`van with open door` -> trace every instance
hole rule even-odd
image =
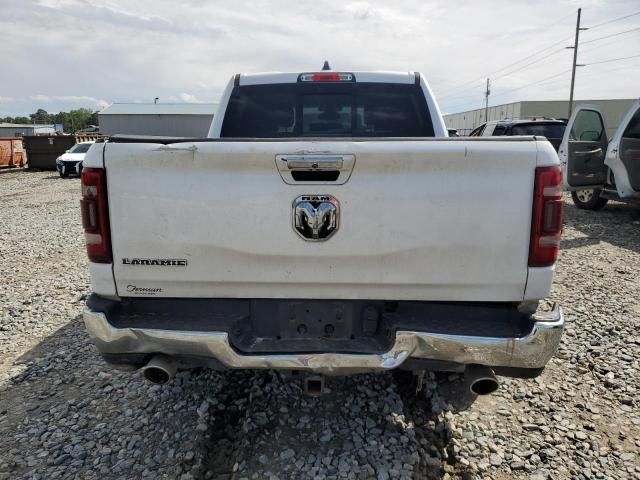
[[[576,108],[569,121],[558,152],[563,171],[565,187],[570,190],[574,204],[581,209],[596,210],[605,206],[609,199],[627,199],[640,198],[640,99],[634,102],[622,121],[611,140],[607,140],[605,121],[602,113],[597,107],[590,105],[581,105]]]

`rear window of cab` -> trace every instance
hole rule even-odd
[[[234,87],[226,110],[220,137],[251,138],[326,137],[434,137],[433,126],[426,101],[420,85],[378,83],[299,83],[240,86]]]

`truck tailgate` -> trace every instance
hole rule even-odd
[[[104,157],[107,179],[115,285],[119,296],[242,298],[390,299],[394,300],[491,301],[522,301],[526,285],[533,188],[537,148],[534,139],[487,141],[434,139],[430,140],[312,141],[219,141],[163,145],[148,143],[106,143]],[[277,168],[276,156],[303,153],[354,155],[356,163],[346,184],[285,184]],[[300,195],[332,195],[340,204],[339,230],[325,242],[307,242],[292,229],[292,202]]]

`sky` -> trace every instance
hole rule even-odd
[[[290,0],[237,1],[217,0],[0,0],[0,117],[30,114],[40,107],[51,113],[84,107],[98,110],[113,102],[151,102],[158,96],[161,102],[217,102],[229,78],[237,72],[288,71],[318,71],[326,58],[334,70],[348,71],[369,70],[421,71],[431,85],[443,112],[451,113],[484,106],[485,77],[491,77],[490,106],[524,100],[568,99],[573,50],[564,48],[573,44],[577,9],[582,6],[582,26],[591,28],[581,33],[578,63],[575,92],[576,99],[631,98],[640,96],[640,3],[636,0],[511,0],[455,1],[425,0],[390,1]]]

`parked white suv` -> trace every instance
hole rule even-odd
[[[236,75],[226,87],[208,139],[113,138],[90,149],[82,175],[82,208],[93,294],[89,297],[84,317],[87,330],[106,361],[120,368],[143,368],[146,378],[157,383],[169,380],[178,368],[203,365],[215,368],[280,369],[332,375],[396,369],[467,372],[475,393],[490,393],[497,385],[494,374],[525,377],[538,375],[558,348],[564,322],[559,306],[546,313],[535,312],[539,301],[549,295],[560,239],[562,220],[562,178],[557,155],[549,141],[534,137],[450,138],[428,84],[419,73],[324,72]]]
[[[559,151],[559,156],[564,173],[565,185],[571,192],[573,201],[578,208],[593,210],[603,208],[609,199],[640,199],[640,100],[635,100],[611,140],[607,139],[604,117],[602,113],[597,107],[589,105],[580,105],[574,111],[566,129]]]

